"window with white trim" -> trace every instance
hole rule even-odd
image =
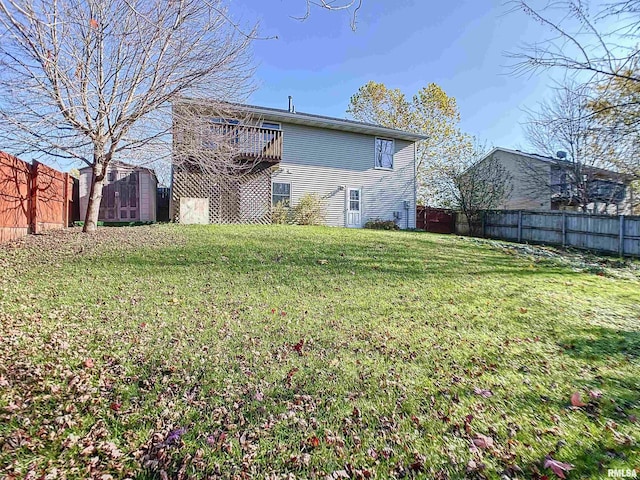
[[[272,206],[282,203],[286,207],[290,206],[291,183],[275,183],[275,181],[272,185]]]
[[[394,141],[390,139],[385,139],[376,137],[375,142],[375,168],[384,169],[393,169]]]

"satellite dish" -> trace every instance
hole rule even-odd
[[[567,157],[567,152],[565,151],[557,151],[556,156],[557,154],[557,158],[562,159],[566,159]]]

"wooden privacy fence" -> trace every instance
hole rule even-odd
[[[455,233],[456,214],[452,210],[422,206],[417,206],[416,213],[416,228],[424,230],[428,232],[441,233]]]
[[[32,165],[3,152],[0,152],[0,241],[11,240],[30,233],[40,233],[47,230],[64,228],[68,226],[72,213],[73,179],[66,173],[60,172],[45,165],[34,161]]]
[[[640,216],[612,216],[565,212],[500,211],[488,211],[483,213],[482,233],[486,237],[523,242],[540,243],[567,246],[613,254],[640,257]]]

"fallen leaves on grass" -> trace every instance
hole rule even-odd
[[[294,347],[292,347],[301,357],[303,354],[303,347],[305,343],[305,341],[304,339],[300,339],[299,342],[292,346]]]

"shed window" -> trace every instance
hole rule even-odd
[[[290,183],[273,183],[272,190],[272,205],[274,206],[281,202],[285,207],[290,207],[290,195],[291,187]]]
[[[377,138],[375,140],[375,168],[384,169],[393,169],[394,141],[389,139]]]

